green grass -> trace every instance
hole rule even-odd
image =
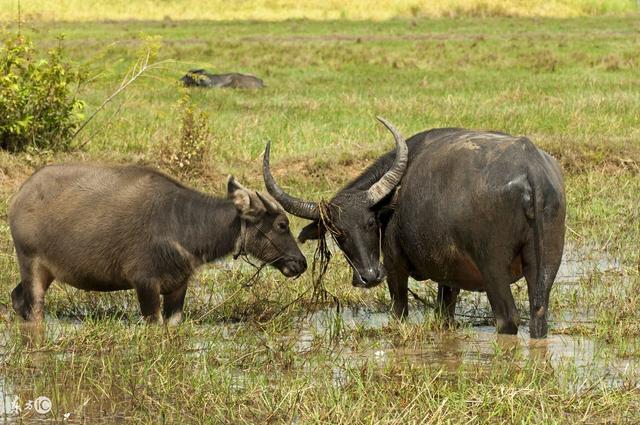
[[[417,302],[411,306],[417,313],[407,325],[387,320],[388,297],[384,286],[367,292],[350,288],[350,272],[339,254],[333,259],[325,286],[346,308],[363,309],[375,318],[353,324],[349,310],[342,315],[328,314],[321,326],[309,314],[318,309],[335,312],[334,298],[310,299],[311,276],[289,281],[270,270],[248,289],[239,285],[252,274],[247,267],[210,267],[194,278],[187,296],[187,322],[174,330],[137,324],[139,314],[133,293],[92,294],[55,284],[47,296],[47,327],[41,330],[23,326],[13,317],[8,294],[19,279],[7,225],[0,227],[0,392],[28,400],[44,394],[53,399],[55,419],[68,412],[74,422],[277,423],[462,423],[638,423],[640,338],[638,295],[640,288],[640,150],[639,17],[595,17],[570,19],[514,19],[394,20],[380,23],[339,21],[229,22],[193,21],[178,22],[32,23],[22,27],[45,50],[63,32],[71,60],[88,68],[93,78],[79,93],[92,113],[115,88],[139,56],[149,35],[161,43],[156,60],[172,60],[134,83],[88,126],[79,139],[87,147],[78,153],[0,154],[2,215],[9,197],[34,169],[47,162],[70,160],[158,164],[158,148],[178,135],[177,102],[187,94],[208,116],[214,144],[205,177],[191,179],[196,187],[222,193],[225,175],[232,172],[251,187],[261,188],[260,161],[266,140],[273,140],[272,159],[275,174],[290,191],[304,197],[325,198],[394,144],[373,117],[383,114],[407,136],[432,127],[453,126],[499,130],[526,136],[559,159],[564,169],[568,201],[567,248],[620,259],[620,271],[599,272],[595,263],[571,284],[558,284],[552,295],[550,340],[537,349],[527,339],[499,338],[472,324],[487,323],[490,312],[484,295],[464,294],[460,311],[473,317],[460,316],[461,329],[447,329]],[[263,78],[268,87],[259,91],[186,91],[176,81],[189,68],[202,66],[214,71],[251,72]],[[412,282],[414,291],[433,302],[433,284]],[[512,288],[523,315],[527,314],[525,284]],[[314,246],[304,245],[309,259]],[[294,220],[296,231],[304,223]]]

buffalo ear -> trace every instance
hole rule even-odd
[[[281,211],[277,202],[274,198],[267,194],[265,194],[256,191],[255,193],[266,209],[270,214],[278,215]]]
[[[400,189],[402,187],[399,185],[394,188],[384,197],[377,203],[371,208],[374,210],[395,210],[397,207]]]
[[[308,240],[315,240],[319,239],[323,236],[326,231],[326,228],[319,221],[315,221],[310,224],[304,227],[301,231],[298,237],[298,241],[301,243],[305,243]]]
[[[258,222],[266,211],[265,207],[261,200],[257,197],[256,193],[246,188],[236,181],[233,176],[229,176],[227,186],[228,196],[233,202],[241,217],[251,222]]]
[[[378,219],[382,224],[385,228],[397,208],[400,188],[400,186],[396,186],[384,199],[373,207]]]

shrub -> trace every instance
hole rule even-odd
[[[11,152],[23,151],[32,148],[39,150],[62,150],[71,147],[71,139],[83,119],[84,103],[75,97],[75,92],[84,79],[82,73],[65,61],[62,43],[50,50],[46,58],[38,59],[32,42],[19,35],[13,36],[4,34],[2,38],[0,49],[0,147]]]
[[[181,116],[181,121],[178,140],[167,138],[161,146],[159,158],[161,167],[180,177],[200,177],[208,167],[208,156],[211,146],[211,137],[207,122],[207,114],[192,104],[188,98],[184,98],[178,104]]]

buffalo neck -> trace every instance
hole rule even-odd
[[[177,242],[192,255],[204,263],[209,262],[226,255],[232,252],[241,229],[241,220],[236,208],[231,200],[211,196],[186,188],[179,188],[173,195],[169,201],[169,208],[165,209],[168,215],[166,221]]]
[[[385,174],[393,164],[395,157],[395,151],[391,151],[381,157],[368,167],[357,177],[345,186],[343,190],[355,189],[356,190],[367,190]]]
[[[343,190],[349,189],[362,190],[367,190],[383,176],[390,168],[394,162],[396,153],[394,149],[383,155],[368,167],[357,177],[345,186]],[[409,152],[407,170],[411,163],[415,151],[422,145],[426,143],[431,143],[433,139],[445,136],[449,134],[459,132],[461,129],[451,128],[446,128],[442,129],[434,129],[416,134],[406,140],[407,145]]]

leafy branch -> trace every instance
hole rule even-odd
[[[112,94],[104,100],[100,106],[85,120],[70,138],[69,142],[75,139],[80,132],[90,123],[97,114],[101,111],[114,99],[128,87],[148,71],[158,68],[167,63],[171,62],[171,60],[166,60],[149,63],[152,56],[153,49],[148,47],[143,57],[137,61],[125,76],[120,84]],[[90,139],[87,139],[77,147],[82,148],[88,143]]]

